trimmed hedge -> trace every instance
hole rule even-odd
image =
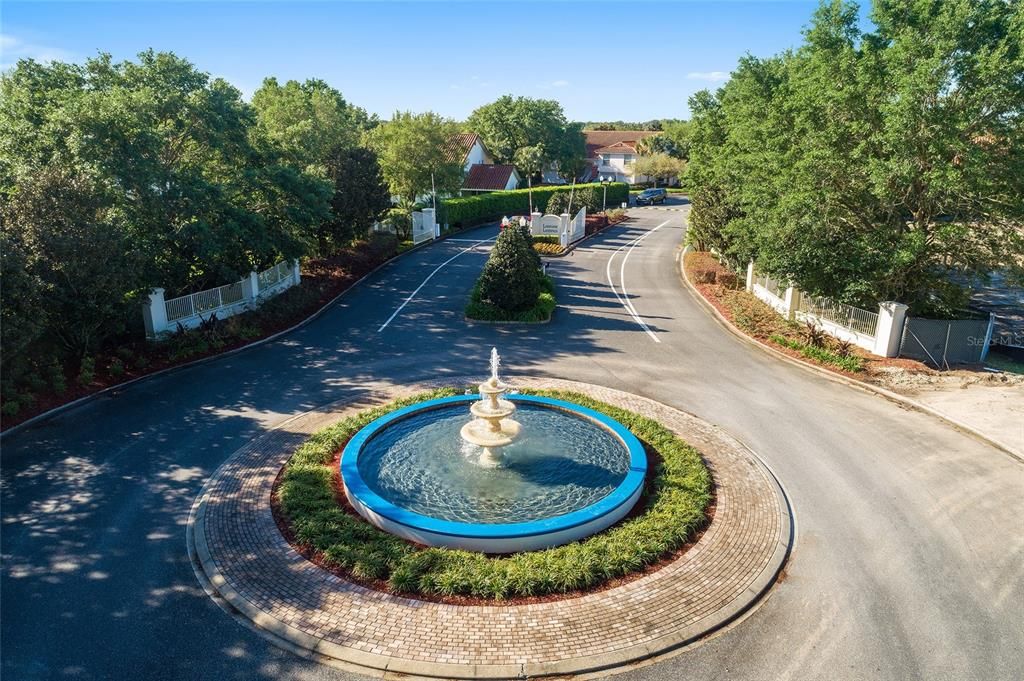
[[[529,200],[530,190],[521,189],[445,199],[440,205],[438,221],[452,228],[456,228],[512,215],[528,215],[530,206]],[[573,188],[569,185],[536,187],[532,191],[534,209],[544,213],[551,197],[556,194],[570,191]],[[616,206],[628,201],[629,187],[626,183],[612,183],[607,186],[607,202],[609,206]],[[582,197],[596,195],[599,200],[603,200],[602,184],[598,183],[576,185],[575,190]],[[580,200],[574,196],[573,202],[575,206],[581,205]],[[587,210],[595,210],[592,204]],[[584,199],[583,203],[592,203]]]
[[[543,322],[549,320],[556,306],[555,289],[552,278],[543,274],[540,283],[540,292],[534,305],[520,311],[510,312],[483,300],[481,285],[479,281],[475,284],[470,296],[470,300],[465,309],[465,314],[467,318],[475,320],[497,322]],[[561,247],[556,245],[554,253],[561,253]]]
[[[705,522],[707,506],[711,497],[711,477],[698,452],[656,421],[573,392],[523,390],[527,393],[567,400],[607,414],[621,423],[661,456],[647,487],[641,513],[585,540],[549,549],[494,558],[479,553],[441,548],[419,548],[377,528],[342,508],[335,497],[333,455],[361,428],[382,415],[417,402],[462,393],[451,387],[403,399],[355,415],[316,433],[298,448],[286,465],[278,493],[282,513],[297,542],[321,553],[326,566],[341,569],[360,580],[386,580],[390,590],[399,593],[500,599],[564,593],[593,588],[605,582],[644,569],[684,545]]]

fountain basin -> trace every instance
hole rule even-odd
[[[392,412],[370,423],[354,435],[343,450],[340,469],[346,495],[355,510],[375,526],[416,543],[494,553],[536,550],[574,541],[607,528],[625,516],[640,497],[647,468],[646,456],[640,441],[621,424],[603,414],[566,401],[527,395],[508,396],[515,404],[524,437],[504,449],[505,466],[487,469],[474,463],[475,452],[465,450],[458,431],[472,419],[465,407],[481,400],[476,395],[466,395],[427,401]]]

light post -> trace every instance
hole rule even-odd
[[[607,194],[607,187],[613,178],[611,177],[601,176],[600,179],[603,189],[603,211],[606,212],[606,208],[607,200],[606,202]]]

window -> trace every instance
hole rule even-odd
[[[628,167],[632,165],[633,165],[634,161],[635,161],[635,157],[631,155],[624,155],[624,165]]]
[[[604,165],[608,166],[612,166],[612,156],[611,154],[607,154],[603,156],[603,159]]]

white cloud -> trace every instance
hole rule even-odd
[[[569,81],[565,80],[556,80],[551,83],[552,88],[553,87],[565,87],[569,85]]]
[[[19,59],[30,58],[40,62],[63,61],[75,61],[75,56],[69,51],[61,48],[49,46],[25,40],[8,33],[1,33],[0,38],[0,68],[5,69],[15,64]]]
[[[724,71],[711,71],[709,72],[691,72],[686,75],[687,79],[702,80],[712,82],[718,82],[727,80],[729,77],[729,73]]]

